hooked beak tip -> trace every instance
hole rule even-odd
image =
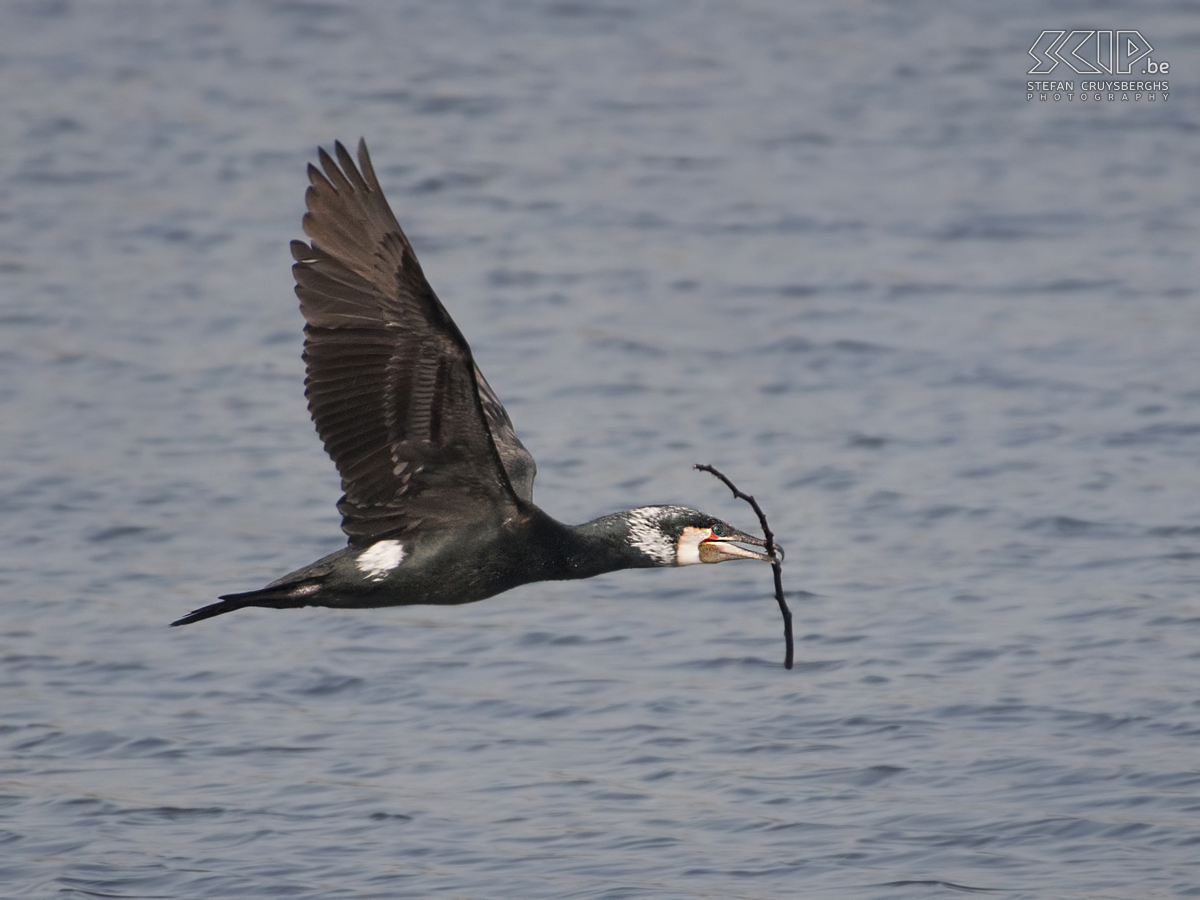
[[[761,559],[765,561],[782,563],[785,557],[785,550],[780,544],[773,542],[774,558],[766,553],[754,554],[754,558]],[[766,540],[740,532],[728,539],[741,543],[745,543],[760,547],[766,548]]]

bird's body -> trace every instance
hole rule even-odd
[[[587,578],[617,569],[681,565],[737,558],[771,559],[737,543],[765,544],[712,517],[682,506],[641,507],[573,527],[556,521],[532,503],[535,462],[517,437],[506,411],[475,364],[469,346],[426,281],[411,247],[383,197],[364,143],[360,142],[358,168],[340,142],[336,145],[337,163],[321,150],[322,172],[311,166],[303,228],[313,243],[292,242],[296,288],[305,320],[306,393],[317,430],[341,474],[344,495],[338,505],[350,545],[257,591],[228,595],[172,624],[186,624],[249,606],[362,608],[419,604],[451,605],[477,601],[533,581]]]

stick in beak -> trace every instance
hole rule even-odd
[[[781,578],[783,551],[775,543],[765,515],[754,497],[743,493],[722,473],[710,465],[696,464],[693,468],[708,472],[723,482],[732,492],[736,498],[744,500],[749,503],[759,518],[766,540],[760,540],[741,533],[731,539],[764,547],[768,553],[764,556],[738,548],[743,553],[749,553],[753,558],[768,559],[772,564],[776,597],[784,622],[785,652],[784,666],[787,670],[793,667],[794,651],[792,616],[785,599]],[[700,544],[701,561],[705,552],[714,552],[704,550],[705,544],[712,544],[711,539]],[[721,554],[720,559],[729,558],[720,551],[715,551]]]

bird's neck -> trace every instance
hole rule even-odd
[[[566,525],[547,517],[539,526],[543,533],[540,545],[550,551],[544,563],[548,578],[559,580],[588,578],[620,569],[652,567],[671,564],[661,552],[657,558],[638,545],[636,525],[631,519],[629,511],[605,516],[577,526]]]

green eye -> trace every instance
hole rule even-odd
[[[719,524],[711,526],[711,530],[714,535],[719,536],[723,536],[724,533],[722,528]]]

